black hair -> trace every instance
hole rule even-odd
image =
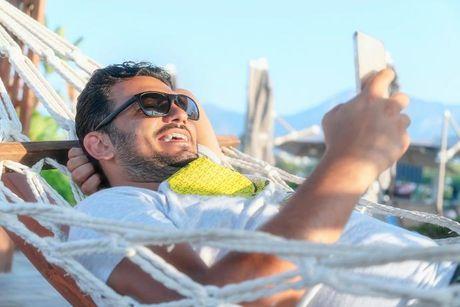
[[[83,140],[86,135],[94,130],[97,126],[113,109],[113,104],[110,99],[111,90],[113,85],[125,79],[137,76],[150,76],[155,78],[172,87],[171,77],[169,73],[164,69],[147,62],[134,62],[131,61],[112,65],[99,69],[94,72],[83,90],[79,96],[77,102],[77,110],[75,119],[76,125],[76,132],[82,149],[87,153],[83,145]],[[100,131],[110,135],[112,128],[112,124],[110,123],[100,128]]]

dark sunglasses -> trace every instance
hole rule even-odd
[[[189,119],[195,121],[199,119],[199,111],[197,103],[191,98],[182,94],[171,94],[159,92],[149,92],[142,92],[135,95],[103,119],[99,125],[95,129],[95,131],[108,124],[123,111],[133,104],[137,102],[140,108],[146,116],[153,117],[160,117],[165,116],[170,112],[172,104],[175,103],[180,108],[185,111]]]

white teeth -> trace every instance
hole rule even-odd
[[[165,136],[163,140],[166,142],[170,142],[172,139],[172,135],[168,135],[166,136]]]
[[[168,142],[172,141],[173,137],[175,139],[186,141],[188,141],[188,137],[186,135],[178,133],[173,133],[166,135],[163,139],[163,141]]]

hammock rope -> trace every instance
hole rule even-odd
[[[37,203],[27,203],[0,181],[0,225],[13,232],[43,253],[47,261],[62,268],[74,278],[79,287],[99,305],[134,306],[141,305],[131,298],[121,296],[92,274],[76,260],[75,256],[109,253],[123,254],[153,278],[181,294],[184,298],[177,301],[159,304],[155,306],[235,306],[244,301],[251,301],[291,289],[311,289],[301,300],[300,306],[307,306],[321,287],[326,285],[339,291],[359,295],[411,299],[419,299],[424,302],[445,306],[460,304],[460,286],[451,286],[440,289],[420,289],[410,285],[402,286],[391,282],[383,282],[379,276],[353,272],[353,268],[363,267],[412,260],[435,261],[460,261],[460,245],[457,239],[440,240],[441,246],[428,248],[412,247],[389,249],[381,247],[361,247],[336,244],[331,245],[283,239],[266,233],[255,231],[225,230],[166,231],[150,226],[95,218],[74,210],[39,174],[46,163],[70,177],[66,167],[47,157],[30,167],[11,161],[0,161],[0,172],[7,170],[25,175]],[[24,55],[23,50],[11,37],[11,33],[53,67],[64,80],[80,91],[93,71],[100,67],[95,61],[85,56],[79,49],[15,8],[4,0],[0,0],[0,53],[9,59],[10,64],[61,127],[68,131],[70,139],[75,139],[74,124],[75,106],[61,98],[30,60]],[[259,278],[220,287],[199,284],[151,251],[146,245],[165,246],[171,249],[178,243],[200,244],[221,249],[244,252],[269,253],[295,263],[295,269],[269,277]],[[305,179],[294,175],[244,154],[233,148],[223,148],[227,164],[249,173],[267,177],[279,188],[290,193],[294,191],[287,183],[301,184]],[[460,223],[436,215],[395,208],[360,199],[357,209],[369,214],[390,215],[445,227],[460,234]],[[21,125],[4,85],[0,82],[0,141],[28,141],[27,137],[21,133]],[[101,239],[66,242],[66,234],[61,230],[61,225],[88,228],[106,235]],[[17,218],[21,215],[29,215],[55,235],[44,239],[31,231]],[[78,187],[72,182],[72,191],[76,200],[81,201],[84,197]]]

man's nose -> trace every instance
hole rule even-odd
[[[187,113],[174,102],[173,104],[172,102],[171,108],[167,116],[165,116],[165,120],[166,120],[169,122],[180,122],[184,123],[187,121],[188,117]]]

